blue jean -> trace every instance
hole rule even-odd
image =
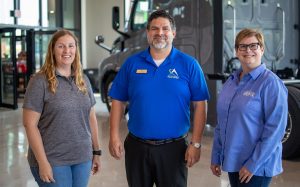
[[[87,186],[91,171],[92,161],[88,161],[83,163],[71,165],[61,166],[56,166],[52,167],[53,175],[55,182],[56,183],[48,183],[44,182],[40,179],[39,172],[39,168],[37,167],[32,167],[30,168],[36,182],[38,183],[39,187],[85,187]]]
[[[231,187],[268,187],[271,181],[272,177],[268,177],[258,176],[253,175],[249,182],[248,183],[242,182],[244,183],[240,183],[239,177],[239,173],[237,172],[229,172],[228,174],[230,182]]]

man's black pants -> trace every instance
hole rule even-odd
[[[188,173],[185,160],[185,153],[188,145],[186,139],[184,138],[180,140],[165,144],[161,145],[151,145],[140,141],[128,135],[126,139],[124,144],[125,150],[125,162],[127,179],[129,187],[153,187],[154,183],[158,187],[187,187],[187,173]]]

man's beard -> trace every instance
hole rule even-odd
[[[161,42],[163,41],[157,42],[153,41],[152,44],[153,47],[157,49],[163,49],[167,47],[167,42]]]
[[[163,49],[168,47],[168,37],[164,36],[154,36],[154,37],[151,43],[148,38],[148,40],[151,46],[152,46],[157,49]]]

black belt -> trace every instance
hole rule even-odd
[[[129,133],[128,136],[129,136],[136,140],[146,144],[155,145],[161,145],[170,143],[178,141],[183,139],[187,137],[187,134],[181,136],[176,138],[164,139],[160,140],[152,139],[142,139],[138,137],[137,137],[131,133]]]

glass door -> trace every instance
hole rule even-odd
[[[0,29],[0,47],[1,45],[0,52],[1,56],[0,61],[0,69],[1,67],[0,74],[0,107],[5,107],[14,109],[18,108],[17,101],[17,91],[16,82],[17,78],[16,57],[16,49],[15,30],[14,28],[11,28],[7,29]]]
[[[52,36],[57,30],[41,31],[41,30],[39,31],[34,31],[32,34],[33,38],[33,42],[34,48],[33,47],[34,59],[36,59],[32,62],[35,64],[32,64],[33,72],[33,73],[38,72],[44,63],[45,61],[45,57],[47,52],[47,48]]]

